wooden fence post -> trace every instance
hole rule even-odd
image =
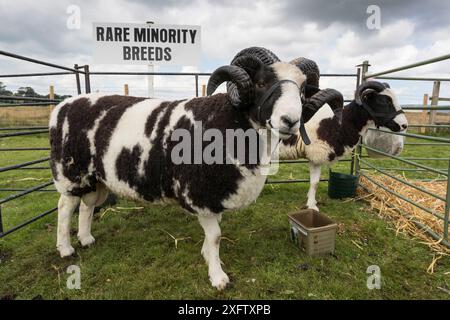
[[[54,87],[55,86],[51,85],[49,87],[49,99],[55,99]],[[49,111],[51,112],[55,106],[56,105],[49,105]]]
[[[128,96],[129,94],[129,88],[128,84],[124,84],[124,92],[125,96]]]
[[[423,99],[423,105],[424,109],[422,112],[422,120],[419,122],[422,124],[427,124],[428,112],[427,108],[428,106],[428,94],[424,94]],[[420,133],[425,133],[426,131],[426,127],[420,127]]]
[[[204,84],[202,84],[202,97],[205,97],[206,95],[206,85]]]
[[[434,81],[433,88],[432,96],[431,101],[431,107],[434,107],[438,105],[439,94],[440,88],[440,81]],[[430,110],[429,124],[433,125],[435,124],[436,114],[436,110]],[[432,132],[436,132],[436,130],[437,129],[433,128]]]

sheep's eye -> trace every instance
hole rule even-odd
[[[265,86],[265,84],[260,82],[261,83],[257,83],[257,87],[260,88],[264,88]]]

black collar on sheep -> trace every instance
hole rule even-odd
[[[391,98],[386,96],[384,97],[376,97],[379,99],[375,101],[371,96],[375,93],[380,93],[386,89],[390,88],[388,84],[375,81],[368,81],[359,87],[356,92],[356,102],[362,106],[369,114],[372,118],[377,128],[383,126],[391,129],[392,125],[391,126],[392,122],[397,115],[404,113],[402,109],[397,110],[393,104]],[[382,111],[379,111],[379,107],[383,109]]]

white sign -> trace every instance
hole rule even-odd
[[[134,64],[147,65],[150,63],[157,65],[186,65],[193,66],[198,64],[200,56],[201,46],[201,33],[200,26],[176,25],[139,24],[109,23],[93,23],[94,51],[94,61],[99,64]]]

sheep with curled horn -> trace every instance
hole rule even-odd
[[[244,54],[231,65],[223,66],[215,70],[210,77],[207,89],[210,96],[174,101],[115,95],[86,94],[64,100],[52,111],[50,122],[51,167],[56,189],[61,194],[58,205],[57,249],[62,257],[71,256],[74,252],[70,238],[70,222],[73,211],[80,203],[78,237],[82,246],[90,246],[96,241],[91,233],[91,225],[94,208],[102,203],[110,191],[124,198],[147,202],[172,199],[188,212],[196,215],[206,235],[201,252],[208,266],[208,274],[212,285],[220,290],[224,289],[230,280],[222,269],[219,254],[221,233],[219,222],[224,211],[240,209],[255,202],[266,182],[266,164],[257,156],[255,162],[248,161],[252,153],[268,149],[269,161],[274,148],[264,137],[269,132],[278,132],[276,141],[288,139],[299,130],[302,108],[299,89],[306,79],[302,72],[293,65],[277,61],[267,64],[263,57]],[[205,141],[195,142],[197,129],[209,134],[215,137],[226,137],[229,130],[234,134],[231,143],[236,145],[236,139],[243,142],[239,148],[227,148],[228,142],[212,149]],[[235,86],[235,94],[212,94],[222,82],[229,82]],[[202,155],[208,151],[214,155],[212,163],[202,158],[196,159],[198,144]],[[188,149],[179,149],[187,142]],[[247,139],[247,132],[252,139]]]
[[[309,100],[318,110],[305,124],[306,131],[311,141],[311,145],[305,145],[298,134],[290,139],[282,141],[279,148],[279,158],[284,159],[294,159],[305,158],[309,160],[310,174],[310,184],[307,203],[307,208],[318,210],[316,198],[316,192],[320,177],[322,165],[330,165],[350,153],[357,144],[361,136],[366,135],[369,127],[373,126],[386,128],[394,132],[406,131],[408,123],[393,91],[388,85],[374,81],[370,81],[363,84],[357,89],[354,100],[337,112],[332,110],[330,104],[342,104],[343,98],[340,93],[332,89],[325,89],[312,96]]]

